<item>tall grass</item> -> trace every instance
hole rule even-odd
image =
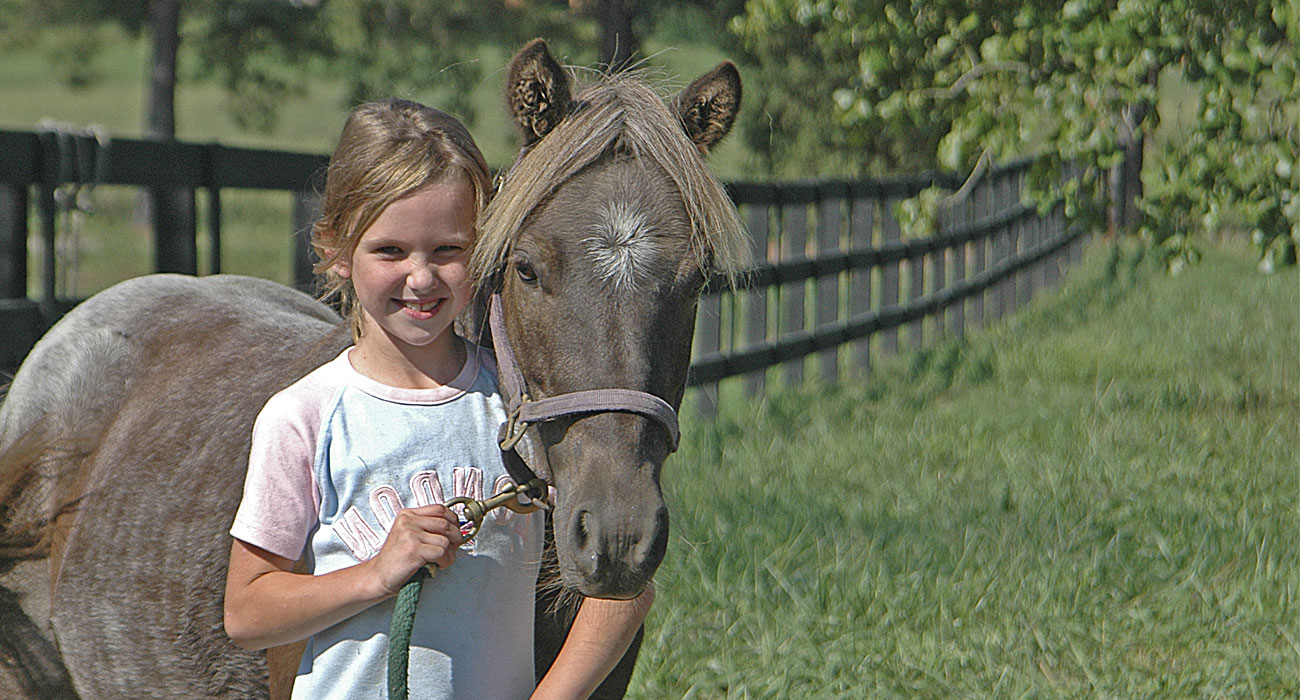
[[[664,478],[673,516],[673,535],[631,697],[750,698],[1276,698],[1300,696],[1300,524],[1296,454],[1300,416],[1300,287],[1292,275],[1260,276],[1248,251],[1227,246],[1210,249],[1203,264],[1176,278],[1154,272],[1138,251],[1099,246],[1062,291],[1006,323],[968,340],[888,363],[869,379],[772,391],[761,402],[725,392],[716,421],[687,423],[682,451],[669,462]]]

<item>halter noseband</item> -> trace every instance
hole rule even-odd
[[[502,452],[514,458],[505,460],[508,468],[517,460],[520,467],[528,468],[515,449],[530,425],[573,415],[609,412],[630,412],[650,418],[663,427],[669,439],[670,453],[676,451],[680,438],[677,412],[666,401],[652,394],[636,390],[611,388],[576,391],[540,399],[530,398],[505,330],[500,292],[493,292],[489,308],[489,325],[497,360],[500,389],[506,401],[507,419],[501,426],[498,437]],[[536,478],[530,474],[512,474],[518,482],[521,477]],[[551,475],[547,473],[540,475],[548,480]]]

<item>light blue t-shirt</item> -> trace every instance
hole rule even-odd
[[[354,371],[345,353],[272,398],[257,418],[245,496],[231,534],[292,560],[304,552],[311,573],[323,574],[359,563],[377,553],[398,509],[446,501],[462,494],[482,500],[510,484],[495,440],[505,414],[489,354],[470,345],[465,368],[448,386],[428,391],[384,386]],[[458,551],[455,563],[424,583],[412,637],[409,686],[411,698],[523,699],[533,691],[533,602],[542,548],[543,515],[520,515],[503,508],[488,514],[477,537]],[[386,698],[387,634],[394,609],[391,598],[311,637],[292,690],[294,699]],[[310,450],[309,464],[292,454]],[[303,486],[311,496],[307,505],[301,497]],[[311,484],[303,484],[304,465]],[[308,523],[302,511],[314,510]]]

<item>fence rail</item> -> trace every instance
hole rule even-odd
[[[221,272],[222,189],[285,190],[294,200],[293,231],[303,231],[312,216],[313,202],[329,157],[321,155],[227,147],[221,145],[122,139],[102,140],[90,132],[21,132],[0,130],[0,368],[14,368],[42,333],[79,300],[60,298],[56,292],[56,242],[59,210],[55,195],[58,188],[73,185],[122,185],[140,187],[153,195],[154,271],[198,274],[198,235],[200,215],[196,207],[195,191],[206,190],[206,209],[202,218],[209,252],[206,274]],[[34,207],[42,253],[40,295],[34,299],[28,297],[28,262],[29,212]],[[305,238],[296,235],[294,281],[303,286],[310,282],[309,253]]]
[[[713,279],[701,299],[689,384],[702,390],[701,408],[707,412],[716,404],[718,382],[743,375],[749,392],[759,392],[770,378],[800,384],[811,369],[824,381],[835,382],[844,371],[869,371],[873,358],[898,352],[901,340],[914,349],[943,337],[961,336],[969,328],[991,322],[1025,305],[1038,290],[1056,285],[1066,267],[1078,259],[1086,231],[1070,227],[1059,206],[1043,214],[1021,200],[1030,161],[1020,161],[992,170],[961,199],[941,210],[936,234],[904,241],[894,205],[935,184],[954,190],[962,184],[949,175],[934,175],[878,180],[761,184],[733,183],[728,187],[751,231],[754,266],[734,285]]]
[[[689,383],[704,392],[706,409],[716,400],[717,382],[745,374],[750,391],[759,391],[775,366],[789,383],[803,381],[806,364],[813,361],[822,380],[834,381],[844,369],[868,370],[873,357],[898,351],[900,338],[913,346],[989,321],[1020,307],[1039,288],[1054,284],[1062,267],[1077,256],[1081,232],[1068,229],[1059,210],[1043,216],[1020,201],[1028,160],[991,170],[958,205],[942,212],[938,234],[904,241],[893,207],[933,184],[956,189],[961,183],[949,173],[857,180],[814,180],[784,183],[729,182],[728,188],[751,232],[755,264],[733,288],[714,279],[702,295]],[[154,202],[154,270],[198,274],[196,189],[207,191],[202,221],[208,240],[207,273],[221,272],[222,191],[228,189],[280,190],[293,197],[292,231],[301,234],[314,216],[327,156],[234,148],[219,145],[116,139],[105,142],[88,133],[0,131],[0,368],[15,368],[42,332],[77,301],[56,296],[57,188],[72,185],[129,185],[149,191]],[[39,297],[28,298],[29,211],[35,209],[41,251]],[[304,235],[294,235],[294,281],[304,288],[311,283],[309,252]]]

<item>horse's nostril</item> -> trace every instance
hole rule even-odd
[[[597,576],[602,564],[602,555],[600,551],[600,534],[597,519],[589,510],[580,510],[575,516],[573,526],[574,542],[579,553],[576,563],[581,570],[584,576],[591,577]]]
[[[581,510],[576,514],[574,529],[574,541],[580,550],[586,550],[594,535],[591,529],[592,522],[590,510]]]

